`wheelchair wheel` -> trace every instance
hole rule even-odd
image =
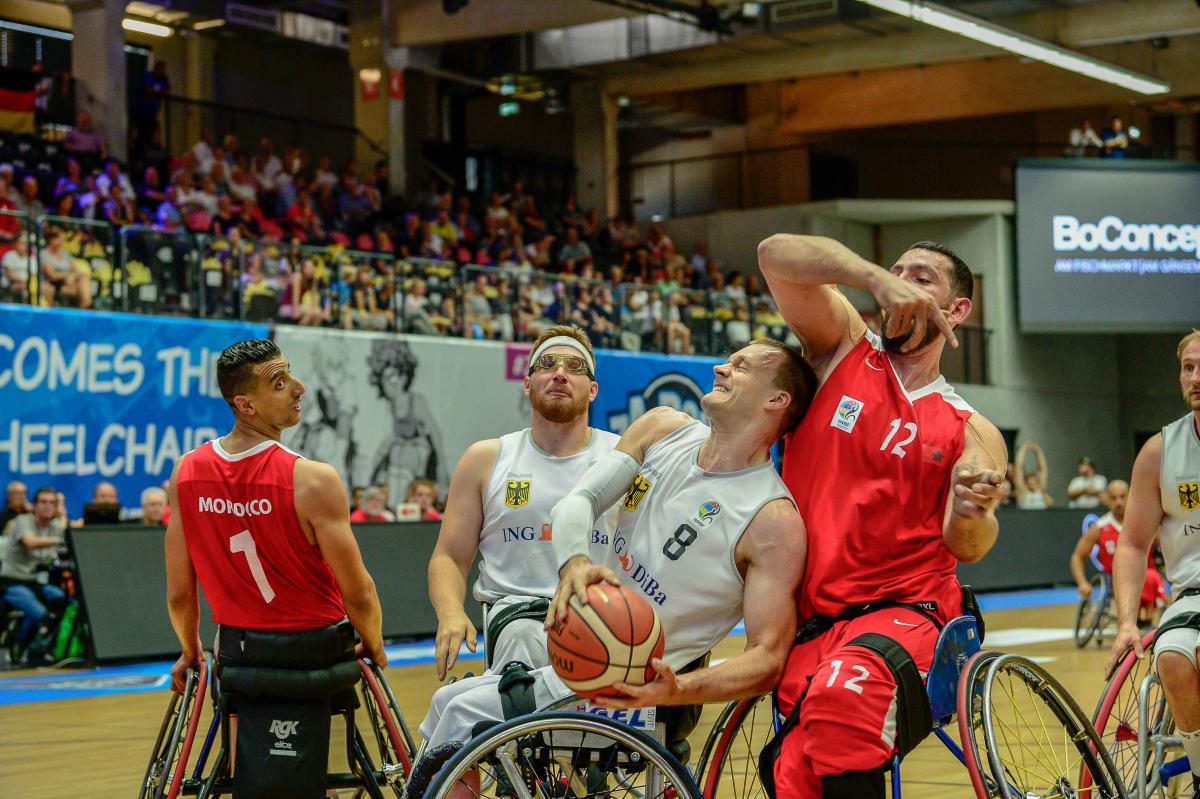
[[[183,695],[172,693],[168,708],[158,734],[150,762],[144,775],[139,792],[139,799],[174,799],[177,795],[186,770],[188,760],[203,706],[208,674],[207,661],[201,661],[200,669],[188,669]]]
[[[1081,601],[1076,616],[1074,628],[1074,639],[1077,647],[1082,648],[1094,637],[1101,641],[1104,625],[1108,615],[1108,606],[1111,598],[1104,575],[1098,573],[1091,579],[1092,591],[1088,598]]]
[[[1152,649],[1153,633],[1147,633],[1142,642],[1146,657],[1139,659],[1132,651],[1127,653],[1107,682],[1092,719],[1095,728],[1130,796],[1150,796],[1159,788],[1159,769],[1162,765],[1163,751],[1155,747],[1150,737],[1168,735],[1173,732],[1173,723],[1161,686],[1156,679],[1150,679],[1153,661]],[[1140,715],[1139,694],[1145,689],[1144,706],[1147,712],[1144,721]],[[1090,784],[1090,775],[1085,775],[1081,788]],[[1145,762],[1139,762],[1139,749],[1145,753]]]
[[[644,799],[698,799],[699,793],[687,770],[659,744],[641,732],[612,721],[587,714],[566,711],[539,713],[505,722],[472,739],[441,769],[425,796],[429,799],[446,799],[462,782],[477,796],[496,797],[521,796],[556,797],[591,796],[629,796]]]
[[[1022,656],[1005,653],[992,660],[983,679],[981,714],[989,768],[1004,799],[1023,799],[1027,797],[1102,797],[1106,799],[1127,799],[1125,787],[1093,727],[1071,695],[1041,666]],[[1089,785],[1085,793],[1080,787],[1086,773]]]
[[[980,650],[969,658],[959,677],[956,714],[958,718],[960,741],[963,752],[963,759],[978,799],[992,799],[1003,796],[991,775],[987,761],[987,753],[982,716],[984,678],[991,663],[1000,653]]]
[[[774,711],[771,694],[765,694],[730,703],[723,709],[707,738],[696,767],[696,777],[704,799],[743,799],[767,797],[759,777],[758,755],[774,733]]]
[[[361,687],[364,708],[379,755],[379,766],[387,783],[391,786],[398,799],[403,796],[405,785],[412,769],[411,754],[414,750],[411,736],[391,689],[377,665],[360,660],[359,665],[364,678]]]

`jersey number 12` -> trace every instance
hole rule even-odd
[[[261,561],[258,556],[256,544],[249,530],[244,530],[230,538],[229,543],[231,553],[241,552],[245,554],[251,573],[263,598],[266,603],[271,603],[275,597],[275,592],[269,583]]]

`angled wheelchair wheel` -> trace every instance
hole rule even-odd
[[[987,759],[987,750],[982,716],[984,679],[991,662],[1000,655],[990,651],[979,651],[970,657],[964,665],[959,679],[957,699],[957,716],[964,763],[978,799],[993,799],[1004,796],[991,775]]]
[[[366,718],[371,731],[364,731],[364,737],[374,742],[379,756],[379,769],[384,780],[398,798],[403,796],[405,786],[412,769],[412,753],[415,749],[410,732],[389,685],[378,666],[360,659],[359,664],[364,679],[361,684],[361,692]]]
[[[686,768],[668,754],[661,745],[639,731],[594,715],[565,711],[554,711],[517,718],[495,727],[467,742],[442,768],[425,795],[428,799],[447,799],[455,790],[476,797],[636,797],[640,799],[699,799],[700,794]]]
[[[1088,598],[1080,602],[1076,616],[1074,628],[1074,639],[1077,647],[1082,648],[1095,637],[1099,640],[1102,638],[1103,628],[1107,618],[1109,605],[1111,598],[1104,575],[1096,573],[1091,580],[1092,591]]]
[[[1160,684],[1152,675],[1153,656],[1152,651],[1153,633],[1147,633],[1142,640],[1145,657],[1139,660],[1131,650],[1121,661],[1109,679],[1093,714],[1092,722],[1130,796],[1149,796],[1159,789],[1159,770],[1164,760],[1164,747],[1155,745],[1163,738],[1173,734],[1173,721]],[[1085,774],[1081,788],[1090,784],[1090,775]]]
[[[766,793],[759,776],[758,756],[773,734],[775,729],[773,702],[770,693],[730,703],[725,707],[708,735],[696,767],[696,780],[705,799],[765,799]]]
[[[139,799],[173,799],[178,795],[185,771],[203,706],[208,676],[208,661],[201,661],[199,669],[188,669],[183,695],[172,693],[168,708],[156,739],[153,752],[139,790]]]
[[[989,769],[999,795],[1005,799],[1025,799],[1029,797],[1086,797],[1092,799],[1127,799],[1126,788],[1091,723],[1068,692],[1043,668],[1026,657],[1004,653],[991,661],[983,678],[981,716]]]

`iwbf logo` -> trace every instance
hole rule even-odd
[[[1111,215],[1102,218],[1097,222],[1083,222],[1073,215],[1055,215],[1052,219],[1053,250],[1064,252],[1095,252],[1099,250],[1112,253],[1120,252],[1139,253],[1147,252],[1166,253],[1186,252],[1195,253],[1200,242],[1200,225],[1194,224],[1127,223],[1118,217]]]
[[[682,411],[697,419],[703,419],[703,411],[699,402],[706,392],[691,378],[681,373],[673,372],[658,376],[639,393],[629,393],[627,407],[623,412],[609,413],[608,429],[617,434],[622,434],[632,421],[640,417],[648,409],[662,405]]]

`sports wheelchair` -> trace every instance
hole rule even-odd
[[[173,693],[137,796],[141,799],[173,799],[178,796],[214,797],[231,794],[233,788],[230,720],[231,698],[237,696],[287,701],[328,695],[333,716],[342,716],[345,724],[345,755],[350,771],[325,774],[324,789],[356,789],[355,796],[383,799],[386,793],[402,798],[410,769],[414,741],[390,686],[378,666],[363,659],[341,662],[329,668],[304,671],[224,666],[219,680],[213,679],[212,718],[194,761],[191,757],[211,676],[207,660],[187,672],[183,695]],[[356,713],[361,707],[367,720],[365,731],[357,725]]]
[[[1184,752],[1158,676],[1153,669],[1154,631],[1144,634],[1142,641],[1145,657],[1140,659],[1131,651],[1127,653],[1110,676],[1093,715],[1093,723],[1118,770],[1119,775],[1131,799],[1147,799],[1157,794],[1166,798],[1172,779],[1190,772],[1190,762]]]
[[[632,796],[642,799],[766,797],[759,775],[759,753],[780,723],[769,694],[728,703],[708,734],[694,769],[686,766],[661,743],[668,738],[651,709],[626,712],[621,720],[611,711],[599,711],[573,698],[482,731],[452,754],[428,784],[427,799],[446,799],[457,786],[466,785],[478,797],[555,797]],[[1067,692],[1042,667],[1021,656],[981,651],[975,617],[964,616],[951,621],[941,632],[926,687],[932,731],[967,768],[977,796],[983,799],[1086,796],[1124,799],[1125,789],[1088,719]],[[893,798],[901,797],[900,756],[891,763]],[[962,748],[946,729],[957,714]]]
[[[1110,575],[1099,571],[1090,581],[1092,589],[1088,598],[1081,600],[1077,610],[1074,628],[1074,640],[1077,647],[1083,648],[1092,640],[1102,647],[1106,631],[1118,620],[1112,612],[1113,593]]]

